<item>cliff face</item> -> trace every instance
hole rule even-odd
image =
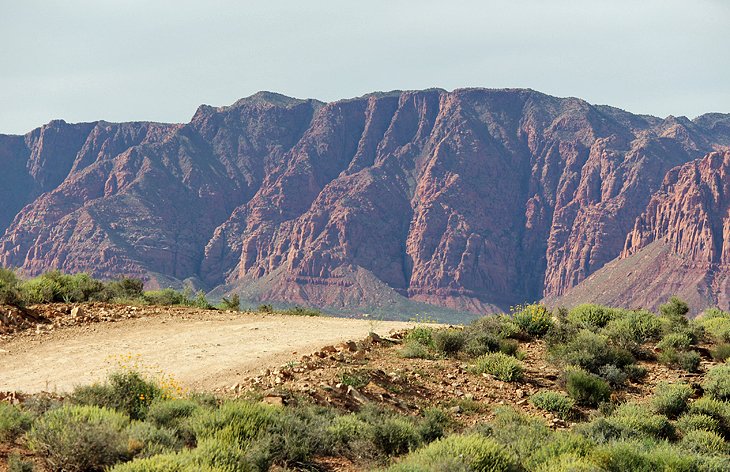
[[[652,196],[680,166],[730,142],[730,116],[713,114],[693,120],[639,116],[572,98],[560,99],[528,90],[467,89],[450,92],[439,90],[377,94],[327,104],[262,92],[226,108],[200,107],[190,123],[182,125],[142,123],[110,124],[105,122],[71,125],[57,120],[23,137],[0,136],[0,161],[9,171],[0,176],[0,197],[10,203],[0,210],[0,263],[34,274],[52,268],[74,271],[85,270],[106,278],[122,274],[146,277],[152,286],[188,279],[208,288],[237,289],[250,299],[279,300],[333,307],[385,307],[406,299],[481,313],[546,295],[559,296],[613,259],[663,235],[668,223],[634,223],[645,211],[669,212]],[[716,226],[720,209],[712,208],[694,240],[684,230],[677,251],[702,254],[728,250],[714,238],[711,249],[695,249],[694,242]]]

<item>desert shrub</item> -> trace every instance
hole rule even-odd
[[[287,408],[279,412],[275,420],[268,423],[265,430],[251,446],[251,450],[257,450],[257,459],[252,461],[260,466],[264,470],[268,470],[272,463],[280,466],[301,468],[311,465],[312,456],[324,454],[332,449],[331,437],[327,433],[331,420],[331,412],[321,407],[305,406]],[[254,455],[249,454],[249,460]]]
[[[703,454],[730,454],[730,443],[726,442],[723,437],[715,432],[698,429],[687,432],[683,437],[680,442],[681,447],[692,452]]]
[[[569,368],[565,374],[566,389],[570,397],[574,399],[578,404],[590,406],[595,406],[602,402],[608,401],[611,393],[611,389],[607,382],[596,375],[579,368]]]
[[[493,375],[497,379],[508,382],[517,381],[521,379],[523,375],[523,367],[521,362],[514,358],[500,352],[486,354],[476,359],[475,364],[471,367],[472,372],[479,374],[486,373]]]
[[[516,336],[520,332],[520,328],[508,315],[487,315],[474,321],[464,329],[470,336],[480,334],[487,334],[493,336],[498,339],[503,339]]]
[[[7,472],[34,472],[34,465],[32,461],[29,461],[19,454],[13,453],[8,456],[7,461]]]
[[[83,405],[92,405],[110,408],[125,413],[133,420],[141,420],[145,418],[147,411],[154,400],[162,395],[162,391],[156,383],[143,378],[141,374],[135,371],[126,371],[113,372],[105,383],[79,387],[74,390],[71,396],[72,403]]]
[[[499,350],[500,342],[505,341],[490,333],[469,333],[467,330],[467,339],[465,343],[464,351],[468,357],[476,357]]]
[[[610,340],[611,344],[629,351],[637,355],[642,355],[643,351],[642,344],[648,341],[653,340],[658,338],[661,332],[661,321],[652,313],[645,310],[635,310],[631,311],[623,311],[608,323],[601,332]]]
[[[519,357],[519,344],[516,340],[512,339],[500,339],[498,343],[498,351],[504,354],[514,357]]]
[[[730,403],[717,400],[708,396],[704,396],[691,403],[689,407],[689,414],[703,414],[711,417],[715,419],[719,422],[722,431],[725,435],[730,437]]]
[[[438,330],[433,333],[433,343],[436,350],[447,355],[453,355],[459,352],[464,346],[466,339],[466,335],[461,329],[441,329],[443,330]]]
[[[669,417],[676,417],[687,409],[687,400],[695,393],[691,386],[685,383],[673,383],[661,382],[655,389],[651,404],[654,411]]]
[[[537,451],[551,440],[553,433],[542,420],[519,412],[510,407],[499,407],[494,410],[495,418],[489,423],[478,427],[477,431],[492,438],[501,444],[509,454],[522,464],[528,463]]]
[[[0,268],[0,305],[18,305],[22,302],[22,297],[20,289],[20,282],[12,270],[4,268]]]
[[[129,453],[135,457],[148,457],[180,449],[183,444],[174,431],[166,428],[161,428],[146,422],[133,422],[127,429]]]
[[[347,414],[345,415],[339,415],[335,417],[327,428],[327,432],[335,446],[346,449],[351,442],[363,439],[370,434],[370,424],[360,418],[354,414]]]
[[[257,307],[257,311],[261,313],[265,313],[270,314],[274,312],[273,306],[270,304],[262,304]]]
[[[685,413],[677,419],[675,425],[678,431],[683,435],[690,431],[701,430],[717,432],[721,432],[721,426],[719,421],[711,416],[705,414],[693,413]]]
[[[159,427],[177,430],[181,428],[181,424],[194,415],[201,407],[198,403],[190,399],[157,399],[150,406],[146,416],[147,421]]]
[[[665,335],[657,345],[657,349],[664,350],[668,348],[678,350],[686,350],[690,348],[692,344],[692,340],[689,334],[685,332],[679,332],[675,333],[669,333]]]
[[[165,288],[165,289],[154,291],[146,291],[143,295],[143,300],[150,305],[168,306],[179,305],[185,305],[189,303],[188,298],[182,293],[170,288]]]
[[[437,472],[449,470],[466,470],[480,472],[504,472],[516,470],[517,466],[505,451],[502,446],[491,439],[475,434],[468,435],[454,435],[438,440],[423,448],[410,454],[401,461],[388,469],[392,472],[430,471]]]
[[[620,310],[615,309],[600,305],[594,304],[581,304],[570,310],[567,317],[568,321],[582,328],[594,330],[605,327],[609,322],[618,316]]]
[[[586,458],[596,445],[583,436],[574,432],[560,431],[553,434],[523,462],[523,466],[528,470],[561,470],[560,468],[552,469],[545,467],[545,464],[560,464],[559,457]],[[586,461],[579,461],[578,463],[586,464]]]
[[[24,298],[30,303],[43,303],[58,302],[75,303],[102,299],[105,287],[103,283],[84,273],[74,274],[64,274],[58,271],[52,271],[43,274],[22,284],[21,289]]]
[[[449,415],[444,410],[439,408],[432,407],[427,409],[423,412],[423,416],[417,427],[419,436],[424,443],[429,443],[444,436],[446,429],[451,422]]]
[[[130,420],[123,414],[109,409],[92,406],[65,406],[48,412],[37,420],[27,435],[29,447],[44,460],[51,469],[75,472],[100,470],[128,457],[128,437],[125,430]]]
[[[543,463],[539,464],[535,470],[537,472],[603,472],[590,458],[582,457],[571,454],[564,454],[553,458],[552,458]]]
[[[430,350],[422,344],[411,340],[406,342],[398,352],[398,356],[405,358],[410,358],[431,359],[434,357]]]
[[[595,450],[591,457],[601,471],[614,472],[622,472],[626,471],[641,472],[671,471],[676,472],[690,472],[698,470],[698,464],[695,458],[678,449],[673,447],[667,443],[639,442],[627,441],[619,441],[601,446]]]
[[[301,307],[296,305],[295,307],[284,310],[281,313],[285,315],[298,316],[314,317],[318,316],[322,316],[322,312],[318,310],[310,308]]]
[[[701,357],[698,352],[692,350],[690,351],[679,351],[673,348],[667,347],[657,355],[657,360],[661,363],[673,368],[680,369],[690,372],[697,372],[699,368],[701,360]]]
[[[205,438],[213,438],[229,444],[247,445],[276,420],[280,409],[272,406],[240,400],[224,402],[218,409],[210,411],[206,410],[199,410],[191,419],[191,426],[198,440]]]
[[[725,344],[720,344],[711,349],[711,354],[714,360],[719,362],[723,362],[730,358],[730,343],[723,343]]]
[[[686,327],[688,324],[688,320],[686,317],[689,311],[689,307],[687,303],[675,296],[673,296],[664,304],[660,306],[660,313],[665,319],[669,320],[672,331]]]
[[[373,442],[378,449],[388,456],[400,455],[413,450],[421,444],[421,438],[414,423],[406,418],[398,417],[387,417],[382,421],[376,422],[372,427]]]
[[[344,385],[359,389],[366,386],[370,382],[371,376],[370,372],[364,368],[359,370],[348,370],[340,373],[339,376],[340,382]]]
[[[730,343],[730,312],[725,312],[716,308],[713,308],[706,311],[697,321],[698,324],[704,328],[705,332],[714,338],[716,342],[726,343]]]
[[[619,368],[635,363],[635,359],[629,351],[609,344],[607,336],[594,333],[589,330],[585,329],[579,332],[575,338],[566,344],[553,346],[550,352],[552,358],[560,364],[578,366],[590,372],[597,374],[604,365],[613,365]]]
[[[708,371],[702,384],[706,394],[717,400],[726,401],[730,401],[730,364],[716,365]]]
[[[669,438],[673,436],[674,430],[672,425],[664,415],[654,413],[647,406],[633,403],[625,403],[616,408],[613,414],[605,419],[619,431],[622,438],[628,438],[635,437],[639,438],[648,437],[659,439]]]
[[[623,370],[612,364],[602,366],[599,370],[599,374],[603,379],[607,381],[612,388],[620,388],[624,386],[626,382],[629,377],[629,374]]]
[[[103,300],[127,300],[140,299],[142,298],[144,285],[142,280],[134,278],[128,278],[125,277],[107,282],[103,290]]]
[[[561,418],[565,419],[569,418],[575,403],[574,400],[562,393],[553,391],[541,391],[531,396],[530,401],[535,407],[555,413]]]
[[[405,338],[406,342],[413,342],[429,347],[433,347],[433,336],[434,332],[433,328],[420,326],[417,326],[408,332]]]
[[[12,441],[29,429],[32,422],[32,417],[28,414],[17,407],[6,403],[0,402],[0,443]]]
[[[240,296],[237,294],[233,294],[230,298],[224,297],[221,299],[220,308],[224,310],[228,310],[239,311],[240,309]]]
[[[552,315],[550,311],[542,304],[529,304],[531,305],[517,306],[511,316],[513,321],[519,328],[521,333],[530,337],[540,337],[546,334],[553,324]]]

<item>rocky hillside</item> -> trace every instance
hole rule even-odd
[[[56,268],[107,277],[126,275],[145,277],[151,287],[187,282],[220,293],[236,290],[249,300],[293,302],[340,309],[383,311],[390,309],[422,311],[427,303],[461,311],[487,312],[527,300],[560,296],[617,257],[628,257],[654,240],[667,240],[678,258],[710,264],[721,275],[727,256],[727,191],[727,176],[716,172],[718,157],[702,157],[730,145],[730,115],[706,114],[694,120],[640,116],[573,98],[556,98],[529,90],[462,89],[451,92],[435,90],[381,93],[326,104],[263,92],[224,108],[200,107],[189,124],[95,123],[72,125],[56,120],[24,136],[0,136],[0,197],[6,203],[0,211],[0,265],[17,267],[29,275]],[[700,208],[682,198],[682,188],[692,182],[691,167],[708,175],[700,187],[715,191],[716,201]],[[727,289],[721,276],[709,284],[712,298],[727,304]],[[710,245],[697,249],[698,237]]]

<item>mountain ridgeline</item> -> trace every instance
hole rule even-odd
[[[55,268],[68,272],[86,271],[98,277],[134,276],[144,278],[151,288],[188,282],[219,294],[234,292],[251,301],[280,301],[354,312],[420,312],[433,305],[460,312],[486,313],[544,297],[550,303],[589,301],[654,308],[674,292],[685,296],[695,313],[712,304],[728,309],[730,292],[730,115],[706,114],[695,119],[634,115],[610,106],[596,106],[575,98],[557,98],[530,90],[433,90],[381,93],[328,103],[262,92],[225,107],[201,106],[188,124],[94,122],[74,124],[56,120],[23,136],[0,136],[0,235],[0,263],[31,276]]]

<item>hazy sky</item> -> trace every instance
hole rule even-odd
[[[226,105],[262,89],[298,97],[331,100],[356,96],[377,90],[475,87],[527,87],[560,96],[577,96],[594,103],[614,105],[636,113],[695,116],[710,111],[730,113],[730,0],[357,0],[270,0],[266,1],[186,0],[0,0],[0,133],[24,133],[57,117],[73,122],[103,119],[111,121],[145,120],[187,122],[199,104]]]

